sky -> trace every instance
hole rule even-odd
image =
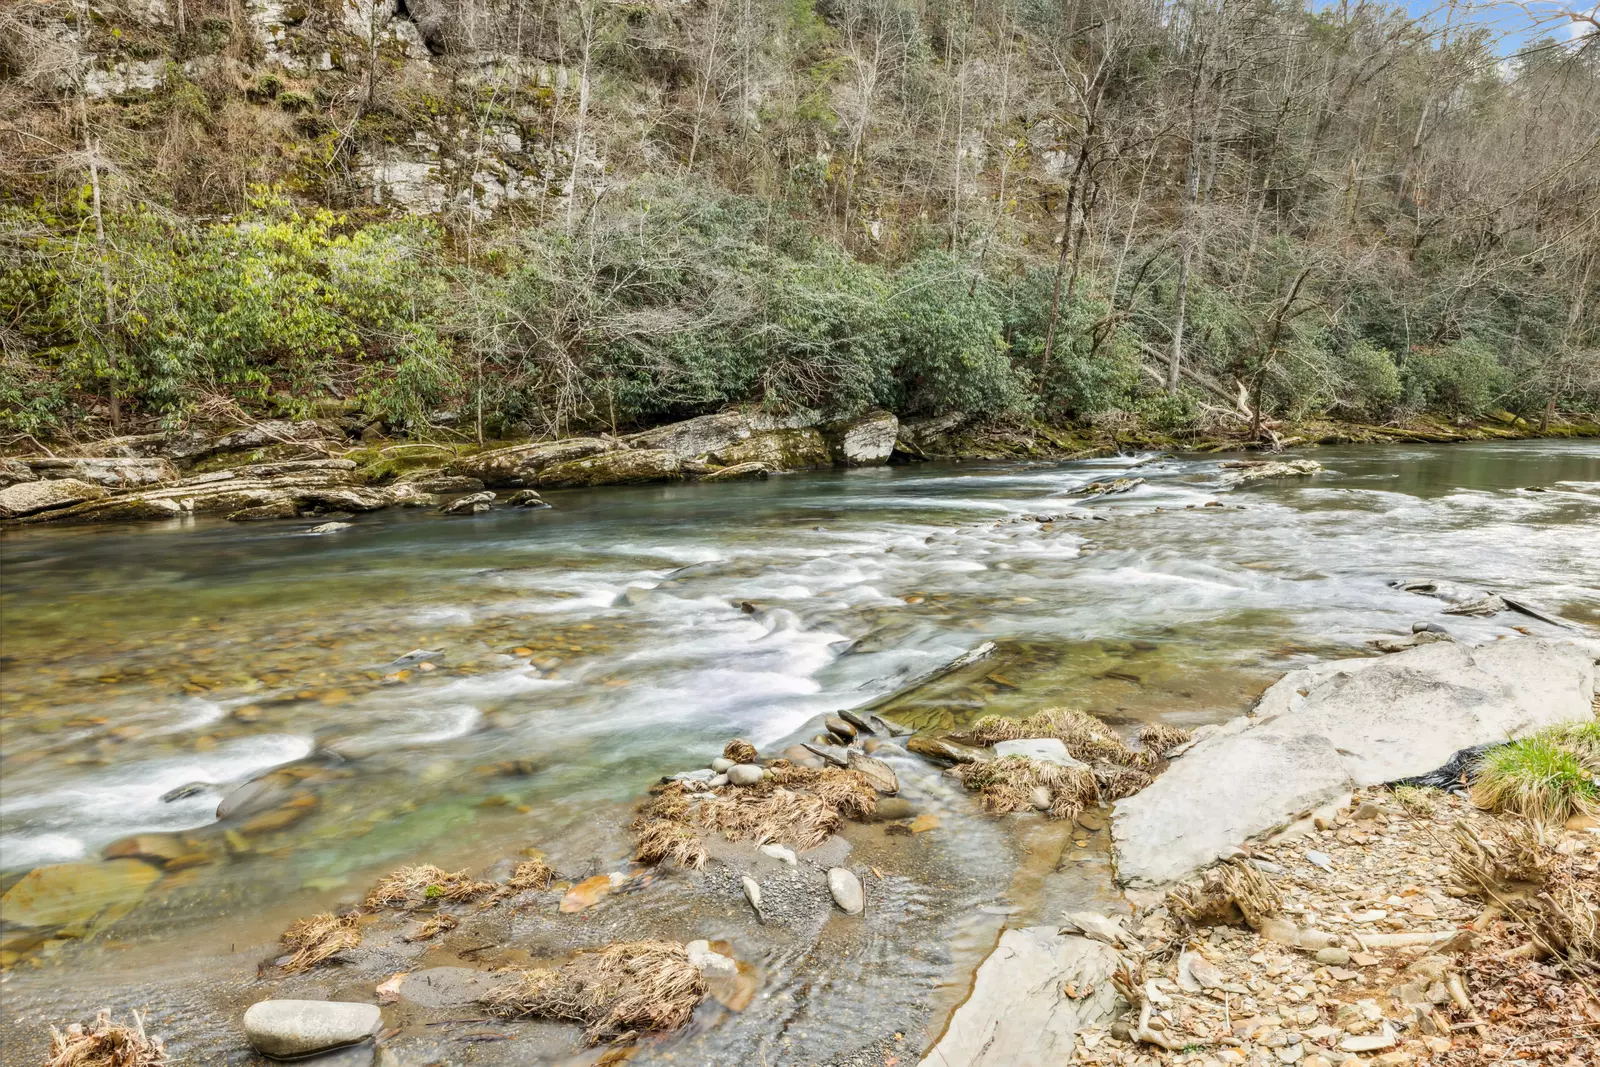
[[[1459,0],[1453,5],[1444,0],[1404,0],[1405,8],[1415,16],[1431,15],[1442,24],[1448,15],[1453,21],[1488,26],[1496,35],[1494,45],[1499,54],[1509,56],[1542,38],[1551,37],[1561,40],[1574,40],[1594,29],[1588,24],[1570,21],[1562,14],[1565,9],[1592,12],[1600,8],[1593,0],[1574,0],[1569,4],[1540,0],[1519,3],[1508,0]],[[1332,7],[1339,0],[1311,0],[1314,8]]]

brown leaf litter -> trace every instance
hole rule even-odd
[[[101,1010],[92,1027],[77,1023],[71,1024],[63,1031],[52,1026],[49,1056],[44,1067],[154,1067],[168,1062],[161,1038],[146,1035],[142,1018],[137,1011],[131,1012],[131,1022],[126,1024],[114,1022],[109,1010]]]
[[[293,953],[283,967],[286,974],[301,973],[345,951],[356,948],[361,942],[358,913],[352,911],[342,916],[324,913],[295,921],[281,937],[282,944]]]
[[[778,842],[800,850],[816,847],[841,828],[846,818],[863,818],[874,812],[878,796],[869,779],[858,771],[839,768],[802,768],[782,758],[768,764],[766,777],[752,786],[725,785],[693,792],[682,782],[670,782],[640,808],[632,827],[636,835],[636,859],[643,863],[658,863],[669,859],[683,867],[701,868],[708,858],[700,831],[715,831],[729,840],[760,844]]]
[[[526,970],[482,999],[493,1012],[508,1017],[531,1016],[584,1023],[589,1043],[633,1038],[644,1032],[674,1030],[686,1023],[708,990],[700,971],[690,962],[685,946],[675,942],[651,940],[613,944],[599,951],[580,954],[557,969]]]

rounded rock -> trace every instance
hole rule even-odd
[[[741,881],[744,892],[751,905],[759,912],[761,905],[761,892],[759,884],[752,878],[748,876],[742,876]]]
[[[749,764],[737,764],[728,770],[728,779],[732,784],[740,786],[750,786],[760,782],[767,772],[761,767]]]
[[[722,774],[727,772],[736,765],[734,760],[719,756],[711,761],[710,768],[718,774]]]
[[[850,915],[860,914],[864,908],[864,890],[860,880],[850,869],[835,867],[828,871],[828,885],[835,902],[841,910]]]
[[[1031,790],[1030,800],[1034,808],[1041,811],[1049,810],[1052,803],[1052,797],[1049,789],[1044,786],[1036,786]]]
[[[846,743],[856,738],[858,731],[856,727],[839,716],[830,716],[825,719],[824,724],[827,730]]]
[[[381,1011],[377,1006],[365,1003],[298,1000],[266,1000],[254,1004],[246,1011],[243,1022],[246,1037],[253,1048],[265,1055],[277,1058],[295,1058],[360,1042],[377,1030],[381,1021]]]

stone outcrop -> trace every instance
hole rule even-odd
[[[44,479],[72,478],[109,487],[147,486],[175,480],[180,476],[173,463],[164,457],[139,458],[127,457],[62,457],[28,459],[27,465],[37,477]]]
[[[1076,1033],[1087,1027],[1108,1027],[1118,1003],[1111,979],[1120,959],[1111,946],[1085,937],[1060,933],[1053,926],[1007,930],[978,971],[969,997],[956,1011],[940,1040],[921,1061],[920,1067],[1010,1067],[1023,1064],[1070,1063],[1077,1045]],[[1075,998],[1062,993],[1067,986],[1086,994]]]
[[[574,438],[553,442],[538,442],[482,452],[455,460],[444,468],[445,474],[476,478],[489,488],[525,488],[537,484],[540,472],[555,465],[599,455],[623,447],[615,441],[597,438]]]
[[[16,484],[35,481],[39,478],[27,464],[15,459],[3,458],[0,462],[0,489]]]
[[[832,455],[821,433],[814,428],[790,428],[765,431],[711,453],[708,457],[713,463],[727,467],[759,462],[772,470],[799,470],[829,466],[833,463]]]
[[[1251,717],[1241,717],[1206,733],[1149,788],[1116,804],[1113,821],[1118,877],[1125,885],[1162,886],[1230,853],[1236,847],[1352,790],[1421,774],[1441,765],[1461,748],[1513,739],[1557,723],[1591,720],[1596,671],[1592,653],[1571,643],[1528,638],[1473,648],[1445,641],[1378,658],[1332,661],[1289,673],[1264,694]]]
[[[18,518],[103,498],[107,495],[107,490],[100,486],[75,479],[64,478],[17,483],[0,490],[0,518]]]
[[[606,485],[643,484],[679,480],[683,477],[680,457],[669,449],[645,449],[641,450],[621,450],[555,464],[542,470],[538,476],[538,488],[579,488]]]
[[[899,429],[899,420],[887,411],[876,411],[856,418],[832,423],[823,427],[822,431],[835,464],[848,467],[881,465],[886,463],[894,449]]]

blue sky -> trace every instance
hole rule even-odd
[[[1597,0],[1575,0],[1570,4],[1533,0],[1521,4],[1491,0],[1463,0],[1452,6],[1444,0],[1404,0],[1405,9],[1417,16],[1432,15],[1433,20],[1441,24],[1448,18],[1457,23],[1468,23],[1487,26],[1495,33],[1495,51],[1508,56],[1534,41],[1547,36],[1564,40],[1574,38],[1588,28],[1562,17],[1562,9],[1593,10]],[[1339,0],[1310,0],[1315,8],[1332,7]]]

